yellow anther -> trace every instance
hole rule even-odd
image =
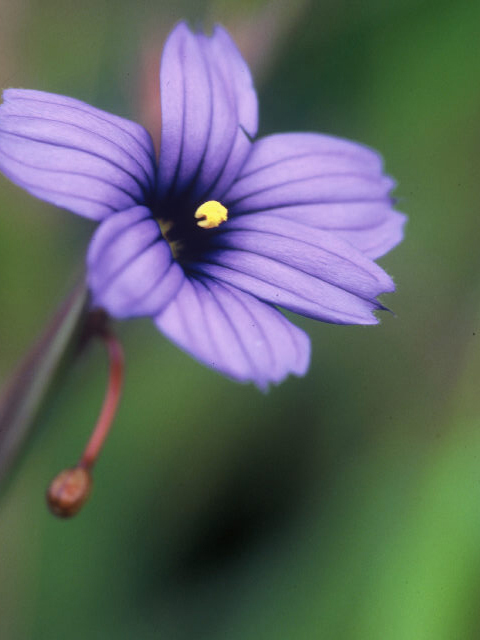
[[[169,233],[172,229],[174,225],[173,221],[171,220],[157,219],[162,235],[168,240],[168,235]]]
[[[228,211],[222,204],[216,201],[208,201],[199,206],[194,215],[196,219],[199,219],[197,225],[205,229],[210,229],[219,226],[221,223],[226,221],[228,217]]]

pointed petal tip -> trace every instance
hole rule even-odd
[[[167,38],[167,42],[177,39],[184,39],[189,37],[193,38],[195,35],[193,31],[188,24],[186,20],[180,20],[175,26],[170,33]]]
[[[376,305],[374,310],[372,312],[372,316],[375,321],[368,324],[381,324],[382,320],[382,317],[377,317],[376,312],[386,312],[392,316],[396,318],[397,314],[391,309],[379,301],[375,301]]]

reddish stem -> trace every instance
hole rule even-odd
[[[101,335],[107,348],[109,360],[109,380],[106,393],[100,414],[93,432],[80,460],[78,466],[88,470],[92,469],[103,445],[114,419],[120,398],[123,380],[124,368],[124,359],[122,346],[113,333],[106,329]]]
[[[106,345],[109,359],[109,377],[107,389],[101,411],[94,430],[79,462],[75,467],[64,470],[54,478],[47,491],[47,500],[50,510],[59,517],[66,518],[73,516],[80,510],[90,494],[92,483],[91,471],[97,459],[114,419],[120,398],[123,379],[124,367],[123,349],[115,336],[110,331],[103,320],[101,324],[95,321],[99,319],[95,317],[92,325],[97,327],[95,333],[101,337]]]

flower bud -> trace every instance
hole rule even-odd
[[[80,466],[73,468],[67,469],[58,474],[51,483],[46,495],[48,506],[53,514],[63,518],[68,518],[78,513],[89,496],[92,484],[92,479],[90,471]]]

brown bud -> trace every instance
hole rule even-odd
[[[82,467],[74,467],[76,468],[67,469],[58,474],[51,483],[46,495],[48,506],[53,514],[63,518],[67,518],[77,514],[89,496],[92,484],[92,479],[88,470]]]

